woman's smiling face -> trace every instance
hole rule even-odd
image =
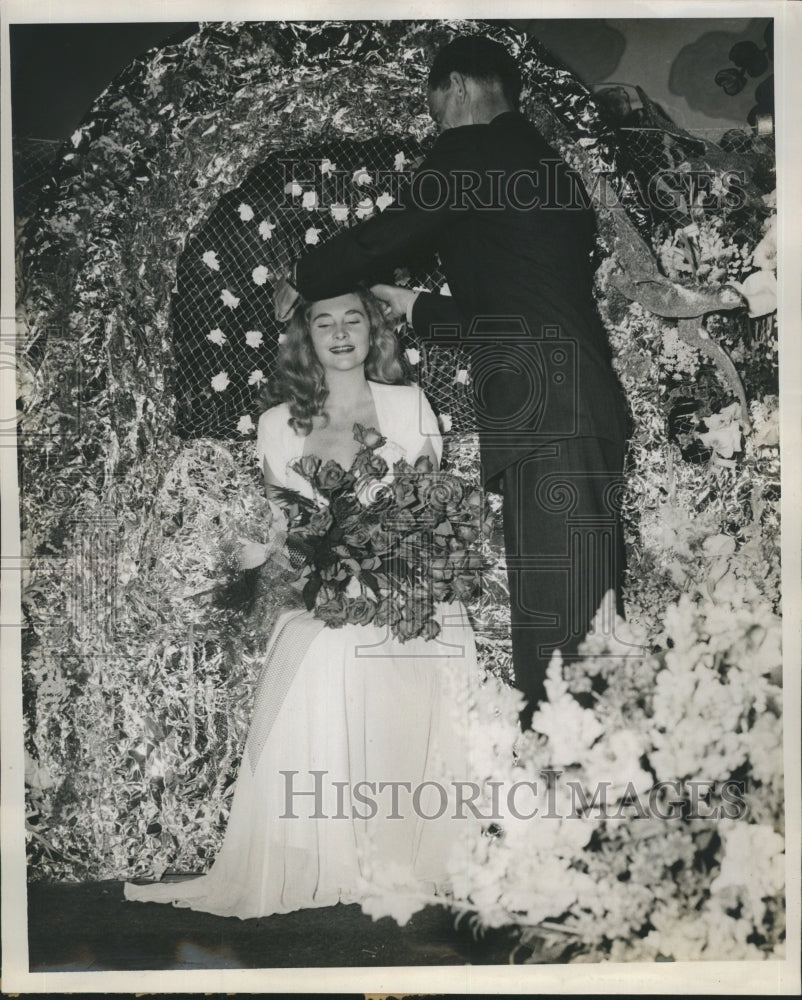
[[[317,301],[312,304],[309,315],[309,325],[311,340],[316,354],[324,369],[344,371],[364,364],[370,350],[370,322],[360,297],[353,292],[336,297]]]

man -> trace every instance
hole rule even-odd
[[[440,343],[459,339],[469,352],[485,487],[503,492],[504,530],[510,588],[514,676],[529,704],[521,719],[526,726],[544,693],[545,670],[555,647],[566,657],[574,655],[605,593],[614,587],[620,614],[623,546],[616,504],[623,466],[627,408],[610,362],[609,347],[593,301],[591,262],[595,221],[581,183],[517,109],[522,80],[515,62],[503,46],[482,36],[455,37],[435,58],[428,80],[428,105],[442,132],[397,206],[338,235],[297,261],[275,292],[276,317],[287,318],[299,294],[308,300],[341,294],[360,280],[379,281],[373,288],[394,316],[405,315],[418,335]],[[452,296],[419,293],[381,283],[383,275],[423,251],[438,251]]]

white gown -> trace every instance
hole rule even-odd
[[[409,889],[448,891],[448,851],[467,819],[454,816],[454,782],[466,776],[468,728],[463,717],[470,687],[478,681],[473,632],[462,604],[440,604],[436,609],[442,632],[433,642],[417,639],[402,643],[374,624],[327,628],[309,612],[293,610],[279,616],[257,688],[251,724],[223,845],[209,873],[187,882],[124,886],[126,899],[167,902],[215,914],[246,918],[362,900],[371,871],[402,873]],[[370,383],[381,433],[389,440],[382,453],[389,463],[401,456],[412,462],[430,439],[439,458],[443,446],[435,417],[419,388]],[[285,485],[310,495],[311,486],[287,465],[302,455],[304,440],[287,425],[288,409],[285,403],[261,415],[256,450]],[[286,654],[300,643],[302,658]]]

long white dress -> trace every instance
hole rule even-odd
[[[168,902],[211,913],[246,918],[362,900],[370,873],[394,871],[412,887],[440,891],[448,888],[448,849],[466,821],[454,807],[455,782],[465,773],[467,728],[460,716],[477,673],[474,635],[462,604],[440,604],[436,609],[442,632],[434,641],[415,639],[402,644],[385,629],[372,624],[327,628],[308,611],[288,611],[278,619],[257,688],[252,719],[223,845],[209,873],[187,882],[124,886],[126,899]],[[380,431],[388,440],[383,453],[389,463],[401,456],[413,462],[429,440],[440,458],[442,444],[435,416],[418,387],[371,384]],[[311,486],[288,465],[303,454],[304,440],[288,426],[289,411],[285,403],[264,413],[259,421],[257,454],[286,485],[310,495]]]

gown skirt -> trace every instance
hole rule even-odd
[[[225,839],[209,873],[184,882],[125,886],[126,899],[163,902],[220,915],[250,918],[365,899],[370,872],[395,873],[411,889],[447,893],[449,849],[467,822],[455,807],[456,782],[467,772],[469,726],[464,725],[471,687],[478,682],[474,635],[462,604],[439,604],[435,611],[442,630],[436,640],[413,639],[403,643],[375,624],[326,627],[308,611],[286,611],[278,619],[257,686],[250,728],[238,774]]]

